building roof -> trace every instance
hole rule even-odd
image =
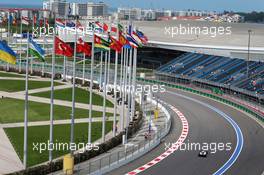
[[[155,41],[173,43],[193,44],[204,45],[227,46],[243,47],[247,47],[248,43],[248,29],[252,30],[251,39],[251,47],[264,47],[264,24],[235,23],[222,23],[216,22],[200,21],[170,20],[168,21],[136,21],[135,24],[137,26],[148,36],[150,40]],[[202,29],[205,28],[211,28],[213,34],[214,28],[224,27],[225,28],[229,27],[231,31],[231,34],[219,35],[214,36],[214,34],[206,35],[202,34],[198,35],[194,32],[187,34],[176,34],[176,30],[181,27],[179,26],[186,27],[198,27]],[[168,33],[168,29],[170,29],[171,33]],[[172,36],[172,31],[175,33]]]

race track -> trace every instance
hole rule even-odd
[[[237,136],[234,128],[227,119],[207,106],[206,106],[187,98],[191,98],[202,103],[208,104],[231,118],[238,126],[241,130],[243,137],[242,151],[240,152],[236,149],[238,158],[233,160],[234,164],[230,164],[230,167],[225,166],[226,170],[225,174],[244,175],[261,175],[264,170],[264,128],[251,118],[245,114],[230,107],[206,98],[173,89],[168,89],[167,92],[159,96],[162,100],[174,106],[182,112],[188,121],[189,125],[189,133],[184,143],[200,143],[201,145],[204,143],[231,143],[232,150],[228,151],[218,151],[215,153],[209,153],[207,158],[198,157],[199,150],[194,150],[184,151],[178,150],[157,164],[146,170],[140,173],[148,175],[173,174],[189,175],[198,174],[213,174],[219,170],[231,157],[237,145]],[[113,171],[107,174],[125,174],[147,163],[161,154],[165,151],[166,145],[173,143],[180,137],[182,125],[176,114],[173,117],[172,129],[170,133],[159,146],[154,149],[144,156],[132,162]]]

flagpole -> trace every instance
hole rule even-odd
[[[120,84],[119,93],[120,91],[119,95],[119,99],[120,98],[122,99],[121,104],[122,107],[123,95],[122,97],[123,92],[122,91],[123,87],[122,83],[123,77],[123,66],[124,52],[124,48],[122,48],[121,53],[121,58],[120,73]],[[122,109],[120,116],[120,127],[121,125],[120,131],[123,131],[124,127],[123,128],[124,123],[123,108]]]
[[[111,56],[111,48],[108,52],[108,61],[107,65],[108,63],[107,72],[107,84],[109,84],[110,72],[110,66],[111,60],[110,62]]]
[[[128,88],[129,86],[128,93],[128,105],[127,118],[129,119],[130,118],[131,120],[130,116],[130,112],[131,100],[130,102],[131,98],[131,80],[132,76],[131,78],[132,72],[132,58],[133,60],[132,55],[133,50],[131,47],[129,54],[129,63],[128,78]],[[129,123],[129,120],[127,123],[127,127]]]
[[[27,58],[26,66],[26,70],[25,85],[25,101],[24,118],[24,152],[23,163],[25,170],[27,167],[27,159],[28,147],[27,143],[28,139],[28,78],[29,78],[28,74],[28,70],[29,66],[28,67],[29,62],[29,58],[28,60],[29,54],[29,31],[27,34],[27,54],[26,58]]]
[[[103,55],[103,51],[101,51],[100,62],[100,79],[99,77],[100,81],[100,84],[99,82],[100,88],[101,90],[102,86],[102,71],[103,67],[102,69]]]
[[[53,127],[54,123],[53,125],[54,115],[53,117],[54,113],[54,84],[55,68],[55,32],[54,30],[53,37],[53,44],[52,61],[52,66],[51,83],[51,88],[50,105],[50,142],[49,149],[50,147],[49,152],[49,161],[51,162],[53,158],[52,154],[53,150],[52,151],[51,147],[52,149],[51,144],[53,144]],[[54,13],[54,19],[55,19],[54,23],[55,25],[56,18]]]
[[[83,66],[82,79],[82,83],[84,86],[85,80],[85,61],[86,57],[84,52],[83,55]]]
[[[63,58],[63,81],[66,81],[67,80],[66,75],[67,77],[66,72],[67,74],[66,70],[66,66],[67,60],[65,55]],[[67,18],[66,20],[67,16],[65,14],[65,21],[64,19],[65,25],[65,30],[67,26]],[[67,36],[66,34],[65,37]]]
[[[22,59],[22,44],[23,34],[22,33],[23,31],[22,27],[23,29],[22,16],[22,10],[20,13],[20,32],[21,36],[20,41],[20,52],[19,67],[19,73],[21,73],[22,61],[21,63]]]
[[[116,134],[116,126],[117,128],[116,124],[117,120],[116,122],[117,108],[117,77],[118,61],[118,51],[116,51],[115,54],[115,67],[114,82],[114,121],[113,126],[114,126],[113,131],[113,135],[115,138]],[[117,28],[117,40],[119,40],[119,32]]]
[[[1,29],[1,33],[0,38],[1,42],[3,39],[3,35],[2,37],[3,33],[3,27],[2,29],[3,25],[3,20],[2,18],[2,23],[0,23]]]
[[[125,100],[127,103],[127,85],[128,77],[127,76],[128,72],[128,68],[129,54],[129,49],[127,49],[126,56],[125,72]]]
[[[126,89],[125,85],[126,87],[125,82],[126,71],[125,67],[126,63],[127,56],[126,58],[127,49],[124,50],[124,54],[123,69],[123,77],[122,82],[123,80],[122,87],[122,119],[123,117],[122,125],[122,129],[124,129],[124,123],[125,123],[124,121],[125,117],[124,112],[125,114],[125,108],[124,104],[125,98],[125,87]]]
[[[129,75],[128,80],[128,86],[129,88],[127,94],[128,92],[128,100],[127,98],[128,102],[127,109],[126,124],[126,141],[127,143],[128,135],[128,128],[130,120],[130,110],[131,100],[130,102],[131,94],[131,87],[130,89],[131,85],[130,87],[131,81],[131,75],[132,59],[132,47],[129,51],[129,71],[127,67],[127,73],[129,74],[128,77]]]
[[[33,19],[32,22],[32,39],[34,37],[33,34],[34,29],[35,25],[34,27],[35,14],[34,16],[33,11],[32,12]],[[31,58],[30,63],[30,70],[32,76],[33,73],[33,58]]]
[[[74,56],[73,69],[72,82],[73,80],[72,93],[72,106],[71,123],[71,129],[70,142],[71,146],[74,142],[74,130],[75,114],[75,87],[76,81],[75,83],[76,69],[76,51],[77,43],[78,33],[77,28],[75,28],[76,32],[75,35],[74,52]],[[74,151],[72,149],[71,151],[71,155],[73,155]],[[77,17],[76,15],[76,20],[75,25],[77,22]]]
[[[119,81],[120,87],[120,92],[119,97],[121,98],[122,97],[122,93],[121,89],[122,85],[122,75],[123,69],[122,71],[123,67],[123,59],[124,49],[122,46],[121,55],[120,68],[120,83]]]
[[[137,86],[136,82],[137,70],[137,50],[135,47],[134,51],[134,55],[133,66],[133,72],[132,87],[133,87],[132,98],[131,114],[132,118],[135,116],[135,102],[136,104],[135,94],[136,84]]]
[[[113,132],[113,136],[116,136],[116,119],[117,115],[116,117],[117,113],[117,74],[118,58],[118,51],[116,51],[115,54],[115,68],[114,83],[114,121],[113,126],[114,124]]]
[[[7,43],[10,44],[10,19],[11,21],[10,17],[11,17],[9,10],[8,13],[8,34]],[[7,71],[9,71],[9,63],[7,63]]]
[[[94,58],[94,53],[95,55],[94,50],[95,50],[94,47],[94,27],[92,30],[92,48],[91,61],[91,65],[90,70],[91,68],[90,77],[90,81],[89,98],[89,119],[88,123],[89,121],[88,128],[88,143],[91,143],[91,133],[92,131],[91,132],[92,124],[92,106],[93,108],[92,102],[93,94],[92,90],[93,86],[93,76],[94,70],[93,72]],[[102,53],[101,51],[101,55],[102,57]]]
[[[45,52],[46,38],[46,34],[45,32],[43,39],[43,49]],[[42,76],[44,76],[45,66],[46,63],[44,61],[42,64]],[[46,21],[45,16],[43,22],[44,23],[44,27],[45,27]],[[44,58],[45,60],[45,56],[44,54]],[[54,45],[54,44],[53,43],[53,45]]]
[[[8,13],[8,38],[7,43],[10,44],[10,19],[11,21],[10,17],[11,17],[9,10]]]
[[[104,87],[103,94],[103,112],[102,127],[102,144],[105,140],[105,128],[106,112],[106,99],[107,83],[107,73],[106,75],[107,69],[107,63],[108,57],[107,53],[109,52],[105,52],[105,63],[104,78],[104,85],[103,89]]]

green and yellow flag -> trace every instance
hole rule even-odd
[[[102,49],[108,51],[110,50],[110,43],[102,38],[96,35],[94,35],[94,46],[97,48]]]

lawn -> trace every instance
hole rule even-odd
[[[24,101],[22,100],[13,99],[7,98],[3,98],[5,99],[0,99],[0,112],[1,110],[0,119],[0,123],[6,123],[23,122],[24,120]],[[49,120],[50,112],[50,106],[51,105],[42,103],[34,102],[29,102],[29,112],[28,117],[29,121],[45,121]],[[70,119],[71,109],[71,107],[67,107],[56,105],[54,105],[54,118],[55,120],[64,119]],[[82,109],[77,109],[76,107],[75,114],[75,118],[88,118],[88,110]],[[95,117],[100,117],[102,116],[102,112],[97,111],[93,111],[92,116]],[[109,113],[105,114],[108,116],[113,116],[113,114]]]
[[[39,150],[33,149],[34,148],[33,144],[39,143],[39,144],[43,143],[41,148],[44,148],[44,142],[46,146],[49,139],[49,126],[34,126],[28,128],[28,165],[31,166],[44,162],[48,161],[48,151],[46,150],[41,153]],[[23,133],[24,129],[22,126],[17,128],[8,128],[4,129],[15,149],[19,156],[22,161],[23,159],[23,137],[24,139]],[[70,139],[70,127],[69,123],[64,125],[54,125],[54,143],[55,145],[60,143],[65,144],[69,143]],[[88,127],[88,123],[82,123],[80,124],[75,124],[74,130],[75,140],[75,144],[82,143],[87,144]],[[101,138],[102,122],[96,122],[92,124],[92,141],[95,141]],[[65,155],[65,154],[69,153],[69,149],[68,151],[65,145],[66,150],[62,150],[63,147],[61,145],[61,150],[58,149],[55,151],[53,153],[54,158]],[[112,122],[106,122],[106,133],[112,130]]]
[[[23,78],[24,76],[23,75],[10,73],[4,72],[0,72],[0,77],[10,77],[19,78]]]
[[[63,65],[64,61],[64,57],[62,56],[56,56],[55,61],[56,64],[59,65]],[[46,62],[51,64],[52,62],[52,56],[46,56],[45,58]],[[71,61],[73,59],[71,58],[67,58],[68,61]]]
[[[25,90],[25,80],[0,80],[0,91],[12,92],[23,91]],[[50,82],[48,81],[29,81],[29,89],[35,89],[47,87],[50,87]],[[62,85],[61,83],[55,82],[54,84],[55,86]]]
[[[57,99],[61,100],[70,101],[72,100],[72,89],[70,88],[66,88],[68,89],[55,90],[54,93],[54,98]],[[88,103],[89,101],[89,91],[80,88],[76,88],[75,95],[76,93],[76,102],[83,103]],[[93,94],[93,104],[95,105],[102,106],[103,102],[103,97],[99,95],[95,94]],[[47,92],[43,92],[31,94],[29,94],[33,96],[44,97],[49,98],[50,97],[50,93],[48,90]],[[113,105],[108,99],[106,102],[106,106],[109,107],[113,107]]]

